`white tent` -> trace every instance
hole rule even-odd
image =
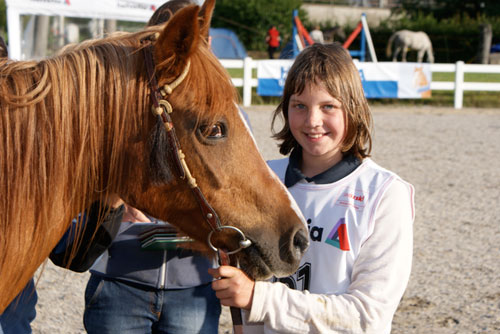
[[[169,0],[6,0],[7,10],[7,19],[9,43],[9,56],[13,59],[21,60],[21,15],[36,15],[59,16],[105,19],[114,19],[128,21],[143,22],[147,22],[156,9]]]

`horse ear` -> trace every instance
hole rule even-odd
[[[157,63],[157,69],[161,70],[168,66],[170,71],[176,72],[176,69],[182,70],[188,59],[199,43],[199,25],[198,20],[199,6],[193,5],[184,8],[178,11],[168,22],[159,36],[155,45],[154,57]]]
[[[210,23],[215,5],[215,0],[205,0],[200,11],[199,15],[202,22],[201,30],[200,32],[203,37],[208,40],[209,34]]]

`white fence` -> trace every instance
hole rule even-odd
[[[463,91],[496,91],[500,92],[500,82],[496,83],[468,82],[464,82],[464,73],[485,73],[500,74],[500,65],[465,64],[462,60],[454,64],[431,64],[431,72],[455,72],[455,81],[431,81],[431,90],[454,90],[454,109],[461,109],[463,106]],[[233,78],[232,81],[236,87],[243,87],[243,106],[250,106],[252,97],[252,87],[257,87],[257,79],[253,78],[252,71],[257,68],[258,61],[248,57],[243,60],[221,60],[222,65],[226,68],[243,68],[243,78]]]
[[[431,90],[454,90],[454,109],[461,109],[463,106],[463,91],[496,91],[500,92],[500,82],[496,83],[468,82],[464,82],[464,73],[487,73],[500,74],[500,65],[463,64],[465,63],[463,61],[459,61],[455,64],[431,64],[431,72],[455,72],[455,82],[449,82],[431,81]]]

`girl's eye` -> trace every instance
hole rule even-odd
[[[327,104],[322,106],[323,110],[330,111],[339,110],[341,109],[341,105],[333,104]]]
[[[302,110],[305,109],[305,105],[298,103],[294,105],[294,108]]]

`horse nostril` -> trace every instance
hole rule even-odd
[[[309,245],[309,242],[308,237],[304,229],[299,229],[293,238],[293,244],[294,250],[298,250],[301,257],[304,252],[305,252]]]
[[[309,244],[308,235],[306,228],[300,228],[296,230],[292,230],[288,233],[284,234],[280,239],[280,256],[281,260],[287,263],[294,264],[298,264]]]

